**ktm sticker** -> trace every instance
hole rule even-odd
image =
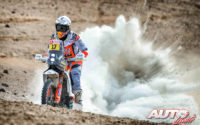
[[[60,40],[51,40],[50,39],[49,44],[60,44]]]
[[[60,41],[58,40],[50,40],[49,45],[49,50],[56,50],[56,51],[60,50]]]

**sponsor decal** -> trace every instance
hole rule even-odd
[[[174,123],[173,121],[172,125],[185,125],[191,123],[195,120],[196,116],[196,114],[194,114],[190,115],[189,111],[185,109],[153,109],[148,115],[146,118],[149,119],[174,119]]]
[[[51,40],[50,39],[49,44],[60,44],[60,40]]]

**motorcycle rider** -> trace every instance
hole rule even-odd
[[[88,56],[87,48],[83,42],[80,38],[80,36],[73,32],[72,32],[70,27],[71,25],[71,21],[69,17],[65,16],[60,16],[62,17],[57,18],[55,24],[56,29],[56,33],[51,36],[51,40],[62,40],[64,45],[64,55],[66,59],[73,58],[79,53],[82,53],[85,58]],[[72,91],[75,96],[75,102],[81,105],[82,105],[82,98],[81,100],[82,92],[81,86],[80,84],[81,70],[83,62],[81,61],[72,61],[69,67],[66,67],[66,70],[71,70],[70,73],[72,84]]]

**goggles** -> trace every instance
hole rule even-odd
[[[61,32],[65,32],[69,30],[69,26],[57,24],[56,27],[56,31],[59,32],[60,31]]]

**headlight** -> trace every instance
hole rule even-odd
[[[54,58],[49,59],[53,62],[54,60],[55,62],[55,58]]]
[[[55,54],[51,54],[52,57],[55,57]]]

